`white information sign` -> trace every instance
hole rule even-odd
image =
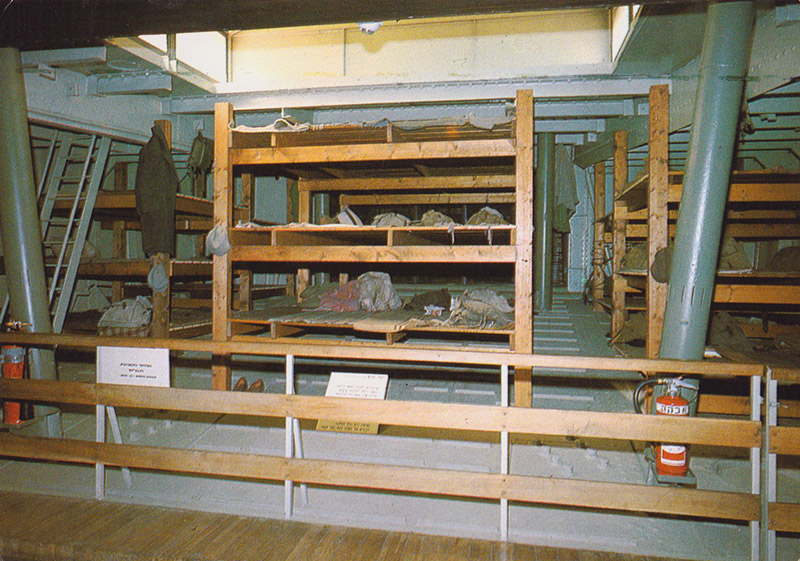
[[[143,386],[170,387],[170,376],[169,349],[141,348],[115,347],[101,347],[97,347],[97,382],[101,383]]]
[[[384,374],[371,374],[336,372],[332,372],[326,392],[326,397],[340,397],[374,399],[385,399],[388,382],[388,375]]]
[[[372,374],[337,372],[332,372],[326,392],[326,397],[338,397],[372,399],[385,399],[388,382],[388,374]],[[379,426],[374,423],[356,423],[352,422],[319,420],[317,430],[345,432],[368,434],[377,434]]]

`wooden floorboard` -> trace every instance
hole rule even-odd
[[[0,492],[0,558],[8,561],[439,561],[656,561],[655,558],[520,544],[507,544],[483,540],[372,530],[181,510],[121,503],[8,492]]]

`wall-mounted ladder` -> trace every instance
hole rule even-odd
[[[110,138],[96,135],[70,136],[61,140],[57,131],[52,139],[38,189],[40,204],[40,220],[48,284],[48,293],[54,333],[61,332],[71,303],[79,266],[88,235],[97,195],[103,181],[112,143]],[[4,316],[8,306],[8,296],[0,312],[0,319]]]

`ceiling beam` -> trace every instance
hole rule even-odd
[[[401,2],[386,0],[289,0],[267,2],[260,0],[74,0],[24,0],[11,3],[0,21],[0,45],[24,49],[61,48],[97,45],[105,38],[154,34],[286,27],[377,21],[534,11],[538,10],[595,7],[624,4],[624,0],[437,0],[408,0]],[[638,0],[642,4],[689,3],[684,0]]]
[[[597,140],[575,148],[574,162],[579,166],[585,168],[601,161],[605,161],[613,156],[613,142],[614,132],[620,130],[628,131],[629,146],[633,148],[648,142],[648,130],[649,116],[633,116],[607,120],[606,132],[599,134]]]

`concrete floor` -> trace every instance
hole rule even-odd
[[[741,525],[517,505],[510,506],[510,539],[524,543],[693,559],[749,559],[749,528]],[[307,503],[301,492],[296,493],[295,520],[486,539],[498,539],[500,514],[496,503],[309,487]],[[441,441],[390,426],[376,436],[302,430],[306,457],[480,471],[498,471],[501,450],[493,437]],[[133,472],[133,487],[127,488],[119,470],[108,470],[108,500],[275,518],[283,518],[283,485],[196,476]],[[182,414],[119,412],[124,441],[138,444],[276,455],[283,455],[284,435],[282,421]],[[297,360],[297,393],[323,396],[331,369],[390,373],[387,399],[492,404],[500,404],[497,374],[490,371],[464,372],[458,368],[408,372],[377,365],[337,365]],[[644,484],[649,467],[631,443],[604,445],[594,442],[571,443],[516,439],[511,449],[511,473]],[[631,412],[631,395],[638,377],[610,372],[595,372],[591,380],[575,378],[587,373],[554,369],[536,370],[535,407]],[[603,334],[608,331],[608,316],[591,311],[575,295],[559,294],[552,311],[536,317],[535,347],[541,353],[612,356]],[[94,494],[94,468],[7,460],[0,465],[0,489],[89,498]],[[744,459],[702,450],[691,461],[702,489],[746,491],[750,486],[748,464]],[[173,386],[191,388],[210,388],[210,373],[206,358],[186,352],[173,360]],[[243,374],[251,382],[263,378],[267,392],[284,392],[283,363],[251,357],[237,364],[233,379]],[[68,438],[94,439],[94,417],[91,411],[70,411],[62,414]],[[81,360],[60,362],[60,374],[63,380],[93,381],[95,374],[91,356]],[[778,488],[795,496],[800,486],[800,469],[782,470]],[[779,559],[794,560],[800,558],[800,539],[779,538]]]

